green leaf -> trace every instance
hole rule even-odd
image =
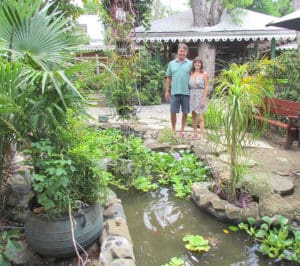
[[[0,254],[0,265],[3,266],[11,266],[11,264],[9,260],[2,254]]]
[[[240,228],[236,226],[232,226],[232,225],[228,227],[230,231],[237,232],[239,229]]]

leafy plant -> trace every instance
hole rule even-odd
[[[102,84],[102,91],[108,100],[110,105],[116,108],[117,112],[121,117],[125,117],[129,116],[133,109],[134,105],[138,104],[139,95],[137,89],[137,82],[138,74],[136,70],[138,69],[138,59],[136,55],[127,56],[127,57],[116,55],[118,54],[113,53],[112,55],[111,62],[107,69],[101,74]]]
[[[281,215],[277,215],[273,217],[262,217],[262,223],[258,225],[254,218],[250,217],[247,219],[247,223],[242,223],[238,224],[238,228],[245,231],[252,239],[254,241],[259,243],[259,250],[262,254],[266,255],[271,258],[278,259],[284,259],[300,263],[300,234],[298,230],[292,228],[288,222],[287,218]],[[235,227],[230,227],[231,230],[237,228]]]
[[[238,159],[241,154],[245,152],[243,146],[243,142],[252,140],[261,133],[261,130],[257,130],[257,122],[253,117],[259,110],[258,106],[263,106],[263,100],[264,96],[273,94],[273,82],[265,74],[265,70],[274,63],[265,59],[258,62],[241,65],[232,64],[228,70],[223,70],[219,76],[217,85],[215,89],[215,95],[214,104],[217,111],[216,114],[220,114],[219,118],[222,123],[221,133],[219,129],[212,132],[212,134],[216,134],[215,140],[223,132],[225,136],[221,141],[226,145],[230,158],[230,181],[228,191],[232,198],[232,200],[236,200],[236,186],[242,175],[242,169]],[[251,135],[248,134],[249,131],[253,131]]]
[[[285,51],[281,53],[281,55],[274,59],[281,67],[272,67],[267,70],[266,74],[273,78],[275,83],[275,96],[279,98],[294,101],[300,101],[300,49],[292,51]]]
[[[19,240],[20,234],[19,230],[15,229],[7,231],[3,231],[1,232],[0,243],[0,265],[4,266],[8,266],[12,265],[11,262],[12,254],[14,254],[14,252],[20,248],[17,241]]]
[[[0,33],[1,45],[0,50],[1,54],[0,61],[0,102],[2,106],[0,113],[0,123],[1,131],[0,135],[1,169],[0,174],[1,176],[4,156],[11,157],[11,150],[6,148],[18,141],[27,141],[32,138],[37,139],[63,123],[67,108],[74,107],[78,110],[82,110],[83,98],[67,76],[74,70],[70,54],[70,49],[78,44],[78,39],[69,35],[70,23],[62,17],[62,13],[55,9],[50,11],[51,4],[36,0],[25,0],[23,1],[2,1],[0,7]]]
[[[188,243],[184,246],[189,250],[198,252],[205,251],[209,251],[210,247],[209,245],[209,241],[203,238],[202,236],[198,235],[185,235],[183,239],[184,242],[186,242]]]
[[[111,174],[97,165],[101,152],[98,152],[98,148],[93,145],[93,141],[97,136],[96,132],[90,130],[79,117],[70,115],[65,126],[57,128],[51,139],[47,139],[33,143],[29,152],[31,155],[35,172],[32,179],[32,185],[38,202],[43,208],[46,214],[50,216],[65,216],[68,212],[69,201],[73,211],[77,210],[79,200],[88,205],[95,204],[101,200],[100,193],[104,196],[107,189]]]
[[[132,181],[132,185],[138,190],[140,190],[144,192],[149,192],[147,191],[153,190],[158,188],[158,185],[154,183],[151,183],[151,178],[152,180],[151,176],[150,179],[143,176],[140,176],[138,177]]]
[[[184,266],[184,260],[180,258],[174,257],[172,257],[170,261],[166,264],[162,265],[163,266]]]
[[[168,184],[172,184],[174,190],[177,197],[181,198],[185,197],[191,193],[190,186],[191,188],[192,183],[199,181],[203,181],[208,179],[207,172],[207,168],[203,164],[196,156],[188,151],[181,150],[181,151],[169,154],[161,152],[157,153],[151,153],[154,160],[154,164],[153,171],[158,178],[159,183],[167,185]]]

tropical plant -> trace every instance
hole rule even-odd
[[[137,83],[140,95],[140,100],[142,105],[160,104],[164,96],[164,85],[165,69],[151,54],[147,49],[143,46],[140,50],[138,55],[140,63],[139,68],[135,71],[139,72],[139,78]]]
[[[98,149],[93,142],[97,137],[97,132],[91,131],[81,118],[70,114],[67,119],[67,123],[63,126],[58,127],[52,135],[51,139],[47,139],[34,142],[28,152],[31,156],[34,168],[34,172],[31,183],[38,203],[46,214],[52,217],[66,216],[68,213],[69,204],[71,204],[72,211],[76,211],[78,207],[78,202],[89,205],[95,204],[105,197],[111,175],[104,169],[98,167],[98,163],[101,152],[97,152]]]
[[[198,235],[186,235],[183,237],[183,241],[186,242],[187,242],[185,246],[188,250],[199,252],[205,251],[209,251],[210,250],[209,241],[203,238],[202,236]]]
[[[246,141],[251,141],[261,133],[261,128],[257,129],[257,122],[253,115],[259,113],[259,107],[263,106],[263,100],[266,95],[270,96],[273,92],[273,82],[269,78],[265,76],[265,69],[271,65],[272,61],[264,59],[262,61],[242,65],[232,64],[228,70],[223,70],[218,78],[217,85],[215,89],[215,93],[216,99],[214,99],[215,109],[220,110],[215,113],[221,115],[218,121],[222,121],[222,129],[210,133],[219,135],[224,133],[224,139],[218,137],[221,142],[225,143],[228,152],[230,156],[230,179],[228,185],[228,192],[234,201],[236,198],[236,186],[242,175],[243,171],[239,157],[246,151],[243,147]],[[250,130],[253,134],[247,134]],[[217,139],[216,135],[213,139]]]
[[[184,266],[184,260],[180,258],[174,257],[172,257],[170,261],[166,264],[162,265],[163,266]]]
[[[274,16],[282,16],[286,15],[292,11],[292,5],[291,1],[287,0],[274,0],[276,1],[268,0],[253,0],[253,2],[248,8],[248,9],[262,13],[263,13]]]
[[[122,117],[128,117],[133,110],[133,107],[139,103],[139,96],[137,86],[138,72],[135,70],[139,69],[139,63],[138,59],[136,55],[132,55],[128,57],[120,56],[113,54],[111,63],[105,71],[101,74],[102,84],[102,91],[108,100],[110,105],[116,107],[117,113]]]
[[[281,67],[280,68],[276,67],[271,67],[266,71],[267,75],[274,80],[275,90],[275,95],[277,98],[289,100],[294,101],[300,101],[300,49],[293,51],[288,51],[282,52],[279,56],[274,59]]]
[[[16,229],[11,229],[13,230],[6,231],[2,231],[0,235],[0,265],[4,266],[8,266],[12,265],[11,263],[11,259],[13,258],[15,251],[19,249],[18,241],[20,236],[20,231]]]
[[[262,217],[262,223],[258,224],[256,220],[252,217],[247,218],[247,223],[242,223],[238,224],[238,227],[232,226],[229,228],[235,232],[237,228],[244,231],[250,236],[252,240],[259,243],[259,250],[262,254],[266,255],[271,258],[283,260],[283,259],[295,262],[300,262],[300,232],[292,227],[289,223],[287,218],[281,215],[277,215],[273,217],[266,216]]]
[[[37,139],[56,127],[59,123],[63,123],[67,108],[72,107],[82,110],[81,105],[83,98],[67,77],[70,72],[74,71],[69,51],[78,43],[77,39],[69,35],[71,24],[67,22],[57,10],[49,11],[50,5],[37,0],[26,0],[24,1],[1,1],[0,6],[0,47],[1,55],[0,59],[1,67],[0,78],[3,82],[0,89],[0,98],[3,108],[0,113],[1,129],[1,168],[5,154],[11,152],[6,148],[18,140],[27,140],[32,137]]]

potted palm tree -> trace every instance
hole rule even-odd
[[[0,48],[1,52],[0,69],[0,102],[4,107],[0,113],[0,125],[2,129],[0,136],[1,166],[9,151],[8,147],[18,141],[26,142],[31,149],[35,174],[31,182],[36,202],[43,210],[39,217],[35,213],[30,212],[25,223],[25,234],[30,245],[42,254],[53,256],[65,256],[75,252],[75,241],[84,247],[99,236],[102,225],[102,208],[97,204],[99,191],[105,190],[105,186],[98,186],[97,178],[102,176],[94,167],[94,163],[84,157],[84,153],[76,152],[74,147],[69,149],[66,142],[62,143],[54,133],[57,127],[64,128],[67,122],[67,111],[72,108],[78,112],[84,110],[84,100],[67,76],[74,71],[70,50],[78,44],[78,40],[71,31],[70,22],[63,18],[62,13],[56,10],[50,11],[50,5],[39,0],[26,0],[22,1],[1,1],[0,6]],[[55,235],[55,229],[51,226],[50,233],[46,229],[64,218],[65,226],[63,230],[68,236],[68,240],[50,242],[50,250],[42,245],[49,239],[49,235]],[[64,253],[56,249],[59,242],[67,247]],[[77,202],[81,202],[80,213],[75,214]],[[87,228],[83,237],[77,230]],[[77,219],[73,228],[71,214]],[[84,209],[86,205],[90,206],[88,212]],[[41,227],[42,221],[46,224]],[[62,217],[67,213],[67,217]],[[39,235],[40,240],[36,239]]]

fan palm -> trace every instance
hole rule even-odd
[[[39,0],[26,0],[22,1],[6,0],[0,2],[0,97],[1,107],[0,116],[2,141],[0,145],[1,159],[0,163],[2,167],[3,158],[9,144],[21,138],[26,139],[29,131],[36,138],[52,130],[59,124],[63,123],[67,109],[76,106],[77,110],[82,109],[83,98],[67,77],[66,72],[70,73],[74,69],[70,52],[80,39],[70,35],[71,22],[66,20],[58,10],[49,11],[50,4],[45,4]]]

